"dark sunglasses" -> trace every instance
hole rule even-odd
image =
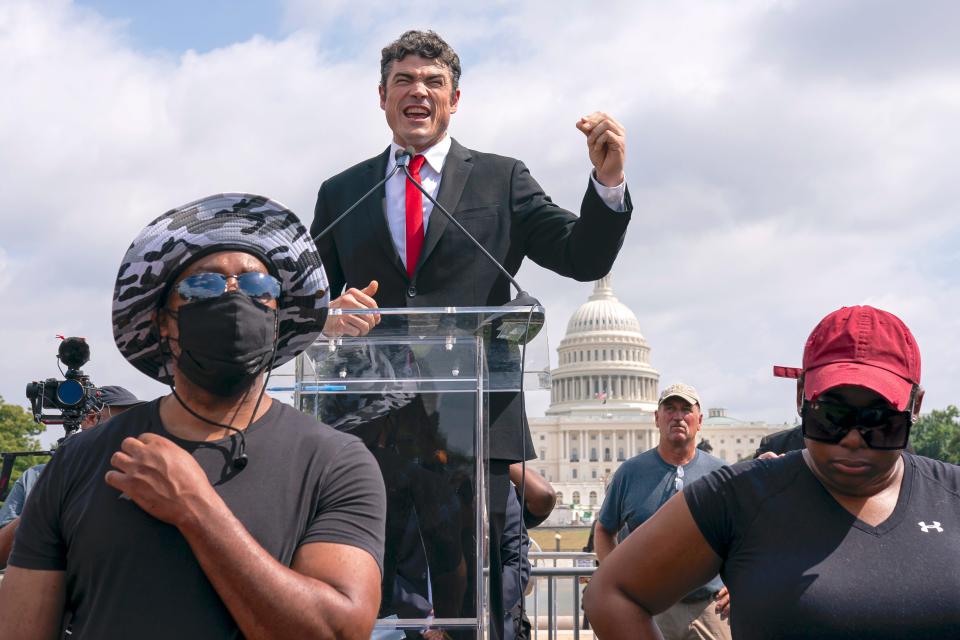
[[[907,445],[912,424],[912,400],[907,411],[899,411],[891,407],[867,408],[859,408],[839,403],[816,401],[804,401],[801,412],[803,436],[813,440],[837,445],[853,429],[857,430],[869,448],[884,450],[904,449]]]
[[[181,299],[186,302],[215,298],[224,294],[227,290],[228,282],[230,278],[236,279],[238,290],[246,295],[263,302],[279,299],[281,288],[279,281],[274,277],[268,274],[257,272],[247,272],[236,275],[225,275],[218,273],[196,273],[185,278],[177,284],[176,290]]]

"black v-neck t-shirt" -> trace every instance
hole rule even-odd
[[[128,410],[96,428],[70,437],[56,452],[27,500],[9,564],[28,569],[66,571],[67,610],[71,618],[71,638],[206,639],[242,637],[234,621],[203,571],[179,529],[155,519],[104,481],[112,455],[126,438],[150,432],[170,438],[194,457],[218,494],[258,543],[283,565],[290,566],[297,547],[319,541],[363,548],[382,566],[386,503],[382,477],[374,458],[359,439],[326,426],[287,405],[274,401],[268,411],[245,431],[248,465],[240,472],[231,466],[240,440],[235,436],[208,442],[185,441],[168,433],[160,421],[158,400]]]
[[[874,527],[859,520],[840,505],[811,472],[799,451],[771,460],[758,460],[723,468],[684,488],[684,495],[694,519],[709,544],[724,561],[720,573],[731,594],[731,627],[737,640],[784,638],[851,639],[960,638],[960,467],[904,452],[904,474],[896,507],[888,519]]]

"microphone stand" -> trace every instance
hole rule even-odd
[[[401,165],[399,161],[400,155],[398,152],[398,166],[402,168],[408,182],[413,185],[438,209],[462,232],[509,281],[517,289],[517,296],[503,306],[508,307],[542,307],[538,300],[524,290],[516,280],[496,258],[490,254],[472,234],[418,182],[414,180],[408,169],[408,162]],[[532,310],[520,333],[521,328],[517,327],[516,341],[521,344],[526,344],[534,338],[543,327],[543,314],[539,312],[537,322],[532,322],[533,313]],[[408,147],[404,152],[408,161],[413,149]]]
[[[406,171],[406,167],[411,157],[404,151],[398,151],[396,155],[396,166],[387,174],[388,175],[374,186],[345,211],[334,220],[316,236],[311,239],[316,243],[326,235],[342,220],[346,217],[370,196],[381,187],[390,179],[402,168]]]
[[[466,228],[418,182],[414,180],[408,169],[407,162],[401,166],[407,180],[412,184],[439,210],[464,234],[509,281],[517,291],[517,296],[503,306],[541,306],[540,302],[524,290],[516,280],[496,258],[492,256]]]
[[[525,396],[522,390],[526,361],[526,345],[537,336],[544,325],[544,316],[540,302],[524,290],[516,280],[499,261],[490,254],[474,236],[470,233],[418,182],[414,180],[408,169],[408,161],[401,165],[407,181],[415,186],[438,209],[492,262],[517,290],[517,295],[504,307],[517,307],[526,306],[530,309],[524,322],[505,321],[501,323],[501,335],[510,334],[513,340],[525,347],[520,349],[520,372],[521,390],[519,394],[522,415],[526,415]],[[523,520],[526,492],[526,438],[522,436],[523,450],[521,465],[520,491],[521,533],[517,541],[517,572],[518,588],[521,595],[520,606],[522,615],[525,609],[525,598],[520,587],[521,561],[524,536],[528,535]],[[415,152],[409,146],[404,152],[408,160]],[[534,321],[534,313],[537,307],[541,309]]]

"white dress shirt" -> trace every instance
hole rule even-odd
[[[403,264],[406,265],[406,179],[402,171],[388,180],[385,186],[386,195],[385,202],[386,216],[392,242]],[[446,134],[441,141],[421,153],[426,158],[420,172],[422,186],[433,198],[437,197],[445,161],[450,149],[452,138]],[[599,196],[610,209],[620,212],[625,211],[625,181],[614,187],[608,187],[598,182],[591,171],[591,180]],[[423,218],[423,227],[426,234],[434,203],[422,196]],[[395,152],[404,148],[392,141],[390,148],[386,170],[386,174],[390,173],[396,165]]]

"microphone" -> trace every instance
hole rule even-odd
[[[396,166],[400,167],[407,167],[412,159],[416,154],[415,150],[412,146],[408,146],[404,149],[398,149],[395,153]]]
[[[404,172],[415,152],[411,146],[405,149],[398,149],[395,154],[396,165],[386,176],[328,225],[322,231],[312,238],[315,243],[325,236],[347,216],[398,172],[403,168]]]
[[[233,468],[238,471],[242,471],[248,464],[249,460],[245,450],[245,440],[244,431],[232,426],[211,420],[201,415],[189,407],[179,395],[175,388],[171,387],[172,394],[181,406],[189,413],[196,418],[202,421],[215,426],[233,431],[240,437],[240,443],[238,449],[239,455],[234,458],[231,463]],[[253,414],[256,415],[256,411],[259,406],[259,398]],[[251,421],[248,425],[252,423],[254,417],[251,417]],[[261,390],[261,398],[263,392]]]
[[[245,452],[245,441],[244,432],[241,430],[229,425],[220,425],[225,428],[233,431],[240,437],[240,443],[238,449],[238,456],[233,459],[232,464],[233,468],[241,472],[247,465],[249,460],[247,455]]]
[[[523,288],[509,272],[464,226],[419,183],[411,175],[408,168],[409,160],[417,153],[411,145],[405,149],[397,152],[397,167],[401,167],[407,180],[412,184],[439,210],[454,224],[511,283],[517,291],[517,296],[503,306],[542,306],[538,300],[527,292]],[[526,344],[535,337],[543,327],[543,313],[538,314],[535,320],[532,313],[524,329],[518,333],[515,327],[512,337],[521,344]],[[400,159],[402,155],[406,160],[401,164]]]

